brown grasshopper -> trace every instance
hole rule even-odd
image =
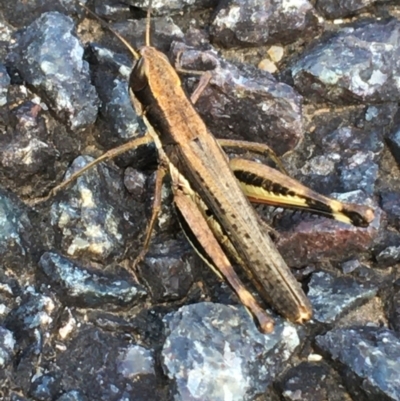
[[[107,26],[125,45],[137,61],[132,70],[129,81],[129,91],[132,102],[138,114],[142,116],[148,130],[145,135],[106,153],[53,189],[49,196],[67,185],[89,168],[102,161],[110,159],[130,149],[153,142],[158,152],[159,166],[157,173],[153,211],[148,226],[143,249],[135,263],[144,257],[161,204],[161,187],[164,175],[168,173],[171,178],[174,201],[181,226],[189,241],[204,260],[220,275],[224,276],[241,301],[254,316],[263,332],[272,332],[273,321],[242,283],[232,267],[232,261],[240,265],[245,271],[263,298],[285,317],[296,323],[304,323],[312,317],[312,308],[300,285],[293,276],[282,257],[276,249],[268,233],[270,229],[261,221],[249,201],[309,210],[342,221],[360,226],[367,226],[374,216],[373,210],[365,206],[340,203],[315,193],[289,177],[269,167],[250,161],[237,158],[229,161],[222,148],[226,146],[246,148],[261,153],[274,154],[266,145],[250,143],[243,141],[218,140],[209,132],[193,105],[211,76],[204,75],[197,89],[189,100],[183,90],[179,76],[164,54],[149,45],[149,11],[146,33],[146,45],[137,51],[122,37]],[[91,14],[103,24],[102,20],[82,5]]]

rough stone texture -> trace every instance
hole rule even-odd
[[[276,43],[291,43],[301,38],[305,40],[318,32],[319,26],[317,15],[311,4],[306,0],[289,3],[280,1],[248,0],[232,0],[221,2],[218,8],[211,27],[211,33],[213,41],[225,47],[252,46]]]
[[[366,10],[367,7],[377,2],[374,0],[337,0],[333,1],[329,0],[317,0],[316,5],[317,10],[321,12],[326,18],[330,19],[348,17],[358,14]]]
[[[289,67],[291,76],[296,87],[301,93],[309,98],[319,101],[328,100],[339,104],[362,101],[367,102],[383,102],[396,101],[400,96],[400,86],[397,79],[399,69],[398,54],[400,50],[400,22],[394,18],[381,21],[367,20],[352,24],[338,32],[326,36],[312,46],[299,60]]]
[[[29,85],[34,86],[54,110],[65,119],[72,130],[78,130],[87,126],[95,121],[97,114],[98,99],[94,88],[90,82],[88,62],[82,60],[83,49],[77,38],[73,35],[74,23],[72,19],[60,13],[50,12],[43,15],[25,29],[18,37],[16,44],[9,55],[8,62],[14,66]]]
[[[348,277],[340,277],[336,278],[324,272],[313,273],[310,282],[308,296],[313,306],[314,314],[313,319],[318,322],[327,324],[331,324],[335,322],[349,310],[353,309],[355,305],[359,305],[366,302],[376,295],[378,289],[369,283],[365,284],[359,283],[355,280]]]
[[[207,303],[200,303],[194,305],[186,306],[174,313],[166,316],[167,336],[162,353],[164,373],[172,380],[171,384],[176,392],[175,400],[196,401],[220,401],[229,399],[233,401],[252,400],[255,396],[263,393],[266,386],[273,381],[299,344],[298,333],[293,326],[280,321],[276,326],[273,334],[267,336],[260,334],[243,308]],[[212,343],[208,340],[212,338]]]
[[[371,327],[354,327],[356,328],[335,329],[322,336],[318,336],[316,340],[319,347],[327,353],[335,361],[341,364],[343,368],[348,370],[349,374],[346,378],[349,382],[347,386],[352,387],[357,386],[363,397],[358,399],[377,400],[399,400],[400,383],[399,381],[400,365],[399,358],[400,354],[399,341],[399,335],[385,328]]]
[[[66,303],[71,302],[75,305],[86,307],[103,307],[107,304],[113,304],[117,306],[124,306],[134,303],[139,298],[145,296],[145,291],[136,283],[131,280],[125,280],[117,276],[106,275],[102,272],[83,268],[74,264],[69,260],[57,254],[48,252],[43,254],[39,262],[40,267],[57,288],[60,296],[66,299]]]
[[[206,52],[197,50],[176,41],[171,50],[176,58],[180,54],[180,66],[185,69],[208,70],[212,75],[210,82],[197,102],[196,106],[212,132],[218,133],[218,138],[245,139],[250,141],[268,143],[278,154],[282,154],[289,150],[293,149],[302,138],[303,128],[301,118],[301,96],[289,86],[278,81],[269,73],[243,66],[237,67],[218,57],[213,48]],[[232,108],[236,110],[234,114],[228,113]]]

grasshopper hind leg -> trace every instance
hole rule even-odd
[[[236,293],[241,302],[256,319],[263,333],[272,333],[274,326],[274,321],[267,313],[257,302],[251,293],[246,289],[234,270],[217,240],[198,207],[198,206],[189,195],[179,191],[174,193],[174,201],[176,206],[180,224],[188,240],[199,255],[214,271],[220,277],[224,277]]]

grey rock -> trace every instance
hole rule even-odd
[[[329,19],[349,17],[366,11],[367,7],[373,5],[377,0],[340,0],[336,1],[326,0],[318,0],[316,3],[316,8],[320,11],[323,16]]]
[[[308,297],[313,307],[313,319],[318,322],[328,324],[332,324],[346,313],[371,299],[377,294],[378,288],[370,284],[363,284],[350,277],[336,277],[324,272],[313,273],[309,285]]]
[[[135,214],[144,212],[135,209],[136,203],[130,199],[121,200],[126,196],[120,177],[113,171],[100,166],[90,170],[84,175],[78,178],[75,184],[64,194],[65,200],[54,202],[51,209],[52,225],[61,232],[60,244],[66,255],[73,257],[80,255],[90,259],[106,262],[118,253],[122,253],[130,239],[134,238],[140,228],[135,222]],[[89,157],[78,157],[66,174],[66,179],[75,171],[80,169],[93,159]],[[118,203],[112,199],[119,199]]]
[[[305,0],[292,3],[288,6],[284,3],[280,1],[242,0],[221,1],[211,26],[211,34],[214,42],[225,47],[252,46],[276,43],[291,43],[301,38],[305,40],[311,34],[315,35],[319,27],[318,19],[312,4]]]
[[[340,362],[340,365],[347,367],[352,374],[347,376],[348,381],[347,385],[355,384],[359,387],[367,400],[400,400],[400,337],[395,333],[385,328],[371,327],[356,327],[350,328],[336,329],[316,338],[317,345],[323,349],[335,361]]]
[[[4,64],[0,64],[0,108],[1,108],[6,104],[7,100],[7,95],[9,84],[10,86],[10,81],[11,81]]]
[[[58,115],[63,117],[72,130],[79,130],[93,123],[97,117],[98,99],[94,87],[90,84],[89,68],[88,63],[83,60],[83,47],[73,33],[74,29],[74,23],[72,19],[58,12],[45,13],[29,26],[18,36],[17,41],[8,57],[8,62],[13,64],[27,83],[35,87]]]
[[[15,339],[12,332],[3,327],[0,326],[0,366],[3,370],[6,366],[12,359],[14,352],[15,342],[16,344]]]
[[[170,378],[174,391],[174,399],[189,401],[196,400],[209,401],[229,400],[236,401],[252,400],[255,396],[263,393],[267,387],[281,371],[284,364],[295,351],[300,341],[295,327],[279,320],[272,335],[264,335],[259,332],[244,308],[208,303],[199,303],[180,308],[177,312],[166,315],[165,320],[167,337],[162,352],[162,363],[165,374]]]
[[[316,43],[297,61],[289,67],[290,73],[296,87],[304,96],[318,100],[325,99],[339,104],[359,101],[370,102],[390,102],[400,98],[400,87],[397,82],[399,66],[397,55],[400,51],[400,22],[394,18],[381,21],[375,21],[367,20],[342,28],[338,33],[332,34]]]
[[[208,7],[215,6],[217,1],[215,0],[163,0],[152,3],[152,9],[155,14],[166,14],[170,15],[176,13],[174,14],[181,12],[183,8],[190,7],[193,9],[205,8]],[[149,3],[148,1],[136,0],[127,0],[126,3],[131,5],[135,7],[139,7],[145,10],[147,10]]]

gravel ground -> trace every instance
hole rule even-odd
[[[271,335],[262,334],[228,285],[217,278],[192,250],[177,224],[168,179],[163,186],[163,204],[148,254],[133,273],[130,267],[140,250],[152,203],[157,157],[151,144],[94,167],[68,188],[34,207],[31,201],[47,194],[58,183],[107,150],[144,134],[144,124],[131,107],[126,86],[132,62],[126,49],[73,1],[35,0],[20,2],[0,2],[0,399],[18,401],[227,400],[310,400],[400,400],[400,185],[399,174],[400,152],[400,7],[396,1],[350,0],[331,1],[223,0],[153,0],[152,44],[188,70],[211,71],[212,79],[195,106],[215,137],[265,142],[279,154],[289,174],[325,196],[374,208],[375,219],[364,229],[309,214],[258,206],[256,211],[274,227],[277,247],[303,286],[314,308],[314,319],[303,326],[294,325],[275,315],[277,325]],[[143,45],[147,2],[104,0],[86,4],[137,47]],[[186,74],[181,77],[186,91],[192,94],[200,76]],[[267,158],[246,153],[242,155],[267,164]]]

